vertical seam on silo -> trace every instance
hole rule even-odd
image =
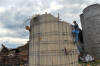
[[[39,53],[38,52],[39,56],[39,60],[38,58],[39,64],[38,65],[40,66],[40,21],[39,23],[39,51],[38,49]]]

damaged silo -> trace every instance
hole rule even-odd
[[[81,19],[82,27],[83,31],[83,35],[85,47],[86,52],[90,53],[93,57],[94,55],[95,60],[100,60],[100,5],[98,4],[93,4],[95,5],[91,5],[86,8],[83,10],[83,15],[82,13],[80,17]]]
[[[75,45],[74,43],[73,45],[73,39],[72,35],[71,31],[72,33],[72,28],[70,24],[65,22],[61,22],[58,20],[59,19],[55,17],[50,14],[42,14],[44,15],[39,15],[33,18],[32,19],[30,25],[30,38],[29,53],[29,66],[78,66],[78,58],[77,49]]]

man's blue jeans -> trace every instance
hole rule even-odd
[[[79,30],[72,30],[72,31],[75,35],[75,43],[79,42],[78,41]]]
[[[79,39],[78,37],[79,35],[79,30],[72,30],[73,34],[74,32],[75,37],[75,41],[74,42],[76,43],[79,53],[80,51],[81,53],[82,49],[78,43],[77,43]]]

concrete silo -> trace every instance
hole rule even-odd
[[[30,38],[29,53],[29,66],[78,66],[78,58],[77,49],[75,45],[74,43],[73,45],[73,41],[72,32],[71,34],[72,29],[71,25],[65,22],[61,22],[58,20],[59,19],[55,17],[50,14],[44,14],[42,15],[37,15],[36,17],[32,18],[30,25]]]
[[[80,17],[81,19],[82,27],[83,31],[83,35],[85,46],[85,50],[91,54],[93,57],[94,55],[95,60],[100,60],[100,5],[98,4],[93,4],[95,5],[91,5],[86,8],[83,10],[83,15],[82,13]]]

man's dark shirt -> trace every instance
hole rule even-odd
[[[78,30],[79,28],[78,24],[75,24],[74,26],[75,30]]]

